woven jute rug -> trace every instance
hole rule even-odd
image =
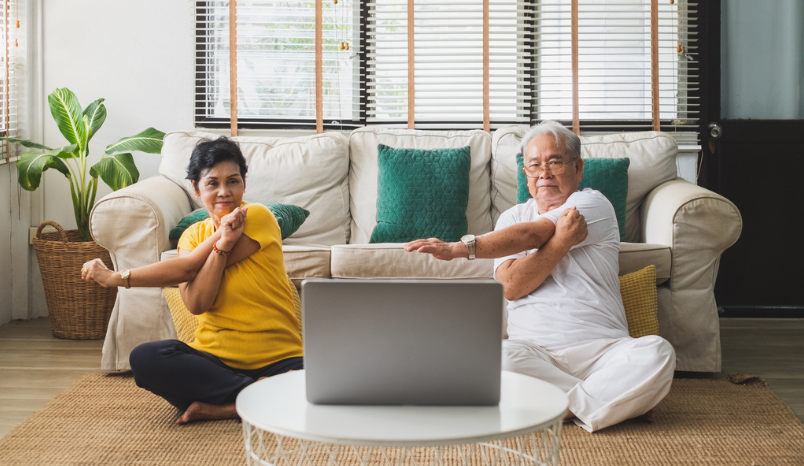
[[[738,377],[731,379],[675,379],[670,395],[657,407],[656,420],[651,424],[634,419],[591,435],[573,424],[564,424],[561,441],[561,465],[804,465],[804,427],[788,406],[775,396],[762,380],[750,377]],[[245,465],[242,425],[237,421],[216,421],[174,426],[178,411],[156,396],[136,387],[130,375],[93,373],[84,377],[0,440],[0,465],[109,465],[126,464],[149,465]],[[351,462],[341,457],[340,466],[359,466],[357,459]],[[327,466],[328,455],[317,455],[321,466]],[[445,464],[461,465],[458,460],[446,459]]]

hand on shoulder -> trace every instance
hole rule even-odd
[[[219,249],[230,251],[237,242],[242,234],[247,218],[248,207],[242,209],[238,207],[235,210],[221,218],[220,228],[221,232],[221,237],[220,242],[223,243],[218,245]]]
[[[553,238],[568,249],[583,242],[586,238],[588,233],[587,224],[583,215],[578,211],[576,207],[571,207],[562,212],[556,222],[556,230]]]

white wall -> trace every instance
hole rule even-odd
[[[12,311],[11,300],[12,287],[11,284],[13,274],[13,270],[11,266],[11,250],[10,245],[11,229],[12,228],[10,211],[4,207],[11,205],[11,194],[9,177],[10,173],[10,168],[7,164],[0,166],[0,206],[4,206],[0,210],[0,325],[11,320]]]
[[[66,87],[75,93],[84,107],[98,98],[104,97],[108,115],[104,126],[93,139],[90,145],[92,164],[97,161],[105,146],[123,137],[133,135],[151,126],[165,132],[192,128],[194,90],[193,31],[192,3],[187,0],[82,0],[78,1],[42,0],[44,4],[44,93],[48,94],[57,88]],[[67,181],[59,172],[49,171],[46,176],[44,217],[71,229],[76,227]],[[135,158],[142,179],[157,173],[160,156],[138,153]],[[46,109],[45,144],[53,147],[66,143]],[[100,181],[97,200],[112,191]]]
[[[106,122],[91,144],[90,163],[96,163],[105,146],[123,137],[133,135],[151,126],[166,132],[192,128],[194,97],[193,23],[192,2],[188,0],[73,0],[22,0],[20,4],[21,33],[19,52],[25,56],[21,71],[26,80],[21,87],[22,108],[31,110],[20,116],[23,128],[20,135],[53,147],[67,144],[51,117],[46,96],[56,88],[67,87],[75,93],[84,107],[98,98],[105,97],[108,114]],[[12,319],[25,319],[47,315],[44,293],[33,248],[28,245],[28,230],[44,220],[54,220],[67,229],[76,228],[68,182],[61,174],[53,170],[46,172],[39,190],[32,195],[24,191],[18,201],[15,166],[1,165],[0,170],[0,325]],[[140,153],[134,155],[142,180],[157,173],[160,156]],[[100,181],[97,200],[111,190]]]

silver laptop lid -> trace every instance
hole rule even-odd
[[[302,284],[304,347],[307,399],[312,403],[335,404],[493,405],[499,403],[500,390],[503,305],[503,286],[495,281],[327,280],[306,280]]]

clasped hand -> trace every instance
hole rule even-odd
[[[238,208],[221,218],[219,229],[221,233],[221,237],[218,244],[218,248],[228,252],[232,249],[239,239],[243,232],[247,214],[247,208],[244,209]]]
[[[578,211],[576,207],[566,209],[562,212],[556,222],[556,231],[551,239],[558,241],[568,249],[583,242],[586,238],[588,234],[587,224],[583,215]]]

